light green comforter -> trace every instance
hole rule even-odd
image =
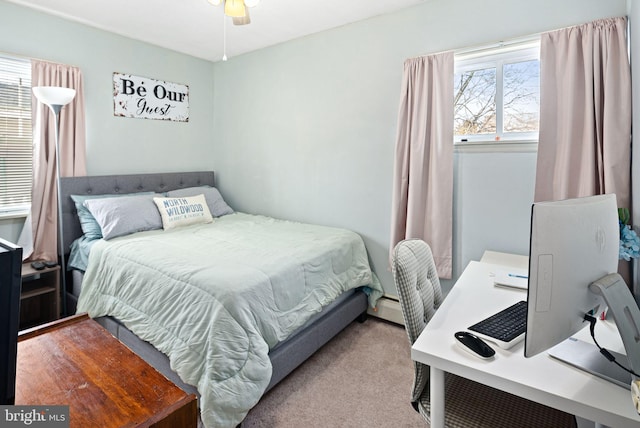
[[[383,291],[370,269],[366,251],[360,236],[347,230],[310,225],[239,213],[214,219],[213,223],[163,231],[144,232],[108,241],[99,241],[93,246],[78,303],[78,312],[88,312],[91,317],[110,315],[120,320],[138,336],[169,356],[172,368],[185,382],[196,386],[201,395],[200,405],[203,422],[208,427],[235,427],[259,399],[270,381],[271,365],[268,355],[269,349],[281,341],[344,291],[361,286],[369,286],[369,302],[373,307]]]

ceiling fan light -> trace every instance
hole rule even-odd
[[[224,11],[227,16],[238,18],[246,16],[246,11],[245,6],[243,0],[225,0],[225,7]]]
[[[244,0],[244,2],[245,6],[251,8],[256,6],[259,4],[260,0]]]

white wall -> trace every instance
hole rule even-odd
[[[555,29],[604,17],[626,15],[626,1],[576,0],[485,0],[430,0],[421,5],[314,35],[217,63],[215,67],[214,162],[222,192],[237,209],[291,219],[345,227],[359,232],[364,238],[375,269],[388,293],[395,294],[387,263],[389,239],[394,142],[403,63],[406,58],[446,50],[479,45]],[[478,259],[485,248],[526,254],[528,250],[529,213],[535,175],[535,153],[464,153],[455,156],[454,235],[454,275],[459,274],[470,259]],[[443,285],[447,289],[453,281],[445,281]]]
[[[144,172],[178,171],[211,169],[213,161],[211,153],[213,128],[213,63],[205,61],[41,13],[0,0],[0,53],[12,54],[78,66],[82,70],[84,78],[87,128],[87,169],[89,175]],[[189,85],[190,115],[188,123],[113,117],[112,72],[126,73]],[[24,220],[0,220],[0,237],[15,241]]]
[[[533,199],[536,161],[536,151],[529,151],[512,153],[496,152],[471,152],[458,152],[455,157],[454,218],[454,245],[456,265],[459,272],[472,260],[479,260],[486,249],[528,255],[531,204]]]

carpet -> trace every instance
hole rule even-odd
[[[426,423],[410,404],[410,394],[413,378],[413,369],[407,335],[402,327],[370,316],[364,324],[355,322],[350,325],[263,397],[250,412],[242,424],[242,428],[263,427],[275,428],[280,427],[427,427]]]

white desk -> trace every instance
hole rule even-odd
[[[532,358],[524,358],[524,341],[509,350],[504,350],[495,345],[496,354],[493,360],[485,361],[471,355],[455,344],[454,333],[463,330],[478,321],[520,300],[526,300],[526,291],[494,287],[490,274],[502,266],[483,262],[471,262],[445,299],[443,303],[411,349],[412,359],[430,366],[431,410],[431,428],[444,428],[444,372],[452,373],[611,427],[619,428],[640,426],[640,417],[633,407],[630,391],[553,359],[544,352]],[[613,322],[597,322],[596,336],[601,345],[615,351],[623,353],[623,346]],[[586,341],[590,341],[588,329],[580,331],[577,336]],[[497,260],[483,257],[483,260]]]

